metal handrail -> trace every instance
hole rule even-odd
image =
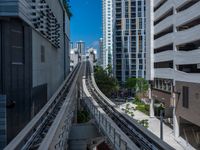
[[[135,120],[129,117],[120,110],[114,103],[101,92],[96,83],[94,78],[94,74],[92,71],[91,74],[92,83],[94,87],[94,89],[106,104],[107,106],[112,108],[115,113],[120,117],[118,118],[123,118],[123,120],[132,125],[135,131],[133,132],[138,132],[135,134],[138,134],[139,133],[141,137],[139,138],[144,139],[146,139],[146,142],[149,142],[149,145],[151,145],[156,148],[160,150],[160,149],[165,150],[175,150],[172,147],[162,140],[158,138],[158,137],[142,126],[138,124]],[[91,65],[90,63],[90,67],[92,67]]]

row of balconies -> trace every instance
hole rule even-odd
[[[160,22],[161,23],[156,24],[154,29],[155,33],[156,34],[167,28],[172,25],[176,26],[175,27],[185,24],[183,23],[187,23],[196,18],[199,16],[200,16],[200,12],[199,10],[200,6],[200,2],[195,4],[194,5],[187,9],[176,14],[169,16]],[[157,17],[156,16],[155,14],[155,21]]]
[[[178,45],[191,42],[191,41],[195,41],[200,39],[200,25],[198,25],[194,27],[183,31],[175,32],[167,34],[159,38],[154,41],[154,47],[157,48],[174,43],[176,45]]]
[[[175,64],[179,64],[177,65],[184,64],[197,64],[199,63],[200,65],[200,49],[196,49],[198,50],[188,51],[176,51],[170,50],[155,54],[154,55],[154,61],[157,62],[162,62],[169,61],[173,60]]]
[[[200,83],[200,73],[186,73],[182,71],[175,70],[171,68],[156,68],[158,69],[154,69],[154,77],[156,78],[160,78],[171,79],[177,81],[189,82],[196,83]]]

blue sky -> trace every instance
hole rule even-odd
[[[102,0],[70,0],[71,9],[73,14],[73,16],[71,19],[71,41],[74,42],[79,41],[77,40],[82,40],[86,42],[86,46],[89,47],[97,47],[99,38],[101,38],[102,34]]]

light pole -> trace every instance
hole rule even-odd
[[[176,115],[176,103],[177,105],[176,99],[176,95],[177,93],[179,98],[180,92],[176,92],[175,89],[174,85],[172,89],[172,93],[173,107],[173,124],[174,136],[177,138],[179,135],[179,128],[178,121]]]
[[[150,102],[150,116],[151,118],[155,117],[154,110],[154,99],[152,99],[152,85],[153,85],[152,81],[149,81],[149,87],[148,92],[149,96],[148,94]]]
[[[161,110],[160,113],[160,139],[163,140],[163,110]]]

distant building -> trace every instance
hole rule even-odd
[[[146,26],[146,15],[145,6],[146,8],[145,0],[123,1],[114,0],[114,13],[113,17],[114,25],[113,39],[114,43],[113,42],[114,47],[113,54],[113,60],[114,75],[118,80],[120,83],[124,83],[127,79],[131,77],[138,78],[145,78],[146,76],[146,42],[145,44],[146,38],[145,32]]]
[[[68,16],[65,12],[62,2],[58,1],[40,0],[36,0],[29,2],[21,0],[10,1],[4,0],[0,0],[0,33],[1,37],[0,48],[0,107],[1,114],[0,119],[0,149],[1,149],[12,140],[29,121],[35,116],[51,97],[62,82],[69,71],[69,20]]]
[[[105,68],[110,64],[112,67],[113,65],[113,19],[113,0],[102,0],[103,6],[103,51],[102,56],[103,54],[103,68]]]
[[[85,42],[83,41],[78,41],[76,44],[78,51],[80,54],[85,55],[86,51],[85,53]]]
[[[78,63],[79,62],[81,57],[77,48],[73,48],[75,49],[71,49],[70,54],[70,71],[72,71]]]
[[[70,49],[73,49],[74,47],[74,43],[72,42],[70,42]]]
[[[99,51],[98,60],[98,64],[103,67],[103,40],[104,39],[100,38],[99,43]]]
[[[92,63],[90,64],[96,65],[97,57],[97,50],[93,48],[89,48],[87,51],[86,58],[87,56],[87,59]]]

